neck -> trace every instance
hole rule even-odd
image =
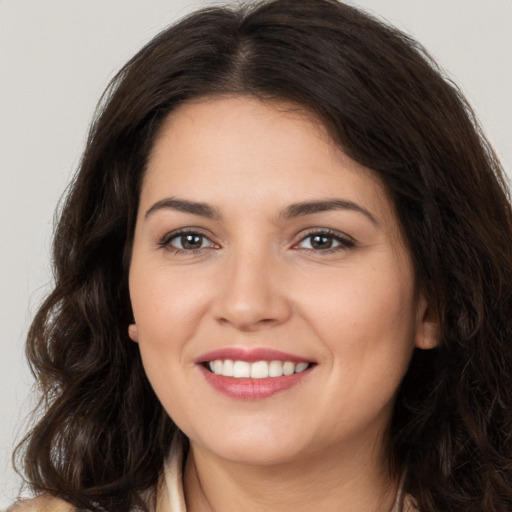
[[[383,454],[370,447],[348,450],[341,447],[319,455],[299,457],[286,463],[271,465],[248,465],[227,461],[191,443],[184,474],[184,489],[188,512],[258,512],[275,510],[278,503],[280,512],[333,511],[368,512],[388,512],[392,509],[398,489],[398,480],[390,477]]]

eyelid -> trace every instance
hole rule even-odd
[[[192,226],[175,229],[167,233],[161,237],[157,244],[157,247],[166,249],[177,254],[181,253],[185,253],[189,254],[211,248],[220,248],[219,244],[215,243],[209,235],[205,233],[204,229]],[[180,249],[170,245],[171,241],[176,238],[188,234],[196,234],[202,236],[210,242],[212,246],[194,249]]]
[[[344,250],[355,247],[357,242],[350,236],[342,232],[328,228],[314,227],[315,228],[310,228],[302,232],[298,235],[298,240],[293,244],[292,249],[299,250],[310,251],[319,253],[321,252],[325,253]],[[331,248],[323,249],[301,248],[297,246],[306,239],[315,235],[320,235],[332,238],[341,244]]]
[[[326,253],[346,250],[356,246],[356,241],[350,236],[345,233],[330,228],[320,227],[314,227],[303,231],[298,234],[291,248],[295,250],[300,250],[318,253]],[[192,226],[175,229],[163,235],[157,244],[157,248],[163,248],[177,254],[183,253],[192,254],[212,248],[220,248],[220,245],[214,242],[211,235],[206,233],[204,229],[197,227]],[[205,238],[211,245],[207,247],[203,247],[195,249],[182,249],[174,247],[170,244],[173,239],[188,234],[196,234]],[[331,238],[338,242],[336,246],[323,249],[307,248],[302,248],[298,245],[308,238],[315,235],[319,235]]]

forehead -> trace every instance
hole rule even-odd
[[[217,143],[233,144],[230,149],[233,153],[237,148],[243,149],[250,155],[250,148],[245,145],[247,135],[259,144],[264,143],[270,151],[276,141],[284,151],[283,141],[288,145],[294,141],[303,145],[306,141],[310,143],[321,144],[326,148],[331,148],[341,154],[318,116],[300,105],[288,101],[276,100],[263,100],[247,95],[227,95],[225,96],[209,96],[187,101],[181,104],[167,116],[157,134],[150,154],[149,163],[160,157],[173,144],[191,144],[190,136],[196,141],[195,150],[200,146],[206,147],[205,142],[211,147]],[[279,142],[275,138],[277,128],[286,128],[279,131]]]
[[[384,186],[374,172],[351,159],[334,143],[323,125],[316,117],[299,106],[288,102],[262,101],[246,96],[207,98],[184,103],[171,113],[161,127],[151,152],[144,181],[141,202],[157,201],[164,196],[185,196],[189,199],[211,203],[228,203],[237,198],[239,206],[267,208],[269,196],[274,207],[283,207],[295,201],[323,199],[334,196],[361,202],[367,207],[378,211],[379,216],[392,216],[392,206]]]

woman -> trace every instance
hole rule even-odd
[[[448,511],[507,511],[512,507],[511,459],[512,219],[502,170],[464,100],[414,41],[354,9],[330,0],[279,0],[237,10],[214,8],[194,14],[157,36],[125,66],[109,88],[93,126],[81,165],[63,209],[54,242],[55,288],[42,306],[29,332],[28,355],[45,393],[43,416],[24,442],[24,468],[30,484],[41,497],[18,505],[14,510],[156,510],[160,512],[253,510]]]

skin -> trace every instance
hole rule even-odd
[[[386,430],[389,426],[395,394],[409,364],[414,347],[429,348],[435,344],[435,325],[427,302],[415,284],[414,273],[391,202],[382,184],[370,170],[356,163],[335,146],[317,120],[293,105],[241,97],[207,98],[183,104],[169,115],[154,145],[142,186],[129,279],[135,323],[129,330],[131,338],[138,342],[146,373],[165,410],[189,438],[191,446],[184,474],[185,495],[189,511],[245,511],[278,510],[335,510],[366,511],[390,511],[399,484],[386,470]],[[261,400],[242,400],[229,397],[210,387],[195,360],[208,351],[232,346],[270,348],[294,354],[316,364],[298,385]],[[294,203],[339,199],[352,206],[299,215],[284,215]],[[218,213],[214,218],[161,206],[167,198],[206,203]],[[179,230],[188,229],[199,235],[199,250],[185,250]],[[324,246],[312,246],[312,234],[322,234]]]

